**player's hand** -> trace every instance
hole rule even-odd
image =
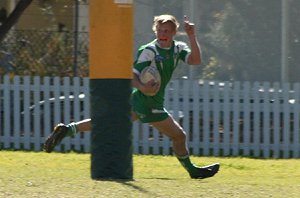
[[[160,84],[155,82],[156,81],[152,80],[143,85],[143,89],[141,90],[144,94],[148,96],[152,96],[156,94],[158,91],[160,87]]]
[[[195,24],[190,22],[187,16],[185,14],[184,17],[184,29],[188,36],[194,36],[195,34]]]

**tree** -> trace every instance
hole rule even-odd
[[[0,27],[0,43],[4,39],[6,35],[11,28],[17,21],[22,14],[29,5],[31,4],[32,0],[21,0],[23,1],[19,1],[12,13],[5,19]]]
[[[214,57],[215,63],[216,75],[213,77],[223,80],[234,80],[265,81],[278,81],[280,78],[280,49],[281,39],[280,24],[281,20],[280,11],[280,1],[240,0],[228,0],[220,18],[221,20],[213,26],[212,31],[207,37],[212,48],[212,57]],[[213,49],[218,49],[223,53],[218,53]]]

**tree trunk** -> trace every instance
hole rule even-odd
[[[23,0],[19,1],[15,8],[5,21],[3,23],[0,27],[0,42],[2,42],[2,41],[5,37],[8,32],[13,26],[14,25],[25,10],[31,3],[34,0]]]

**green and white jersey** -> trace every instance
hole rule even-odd
[[[167,49],[159,47],[159,43],[155,40],[140,47],[138,51],[136,59],[134,65],[133,72],[139,75],[142,70],[147,66],[151,65],[155,65],[160,73],[161,79],[161,85],[159,90],[156,95],[152,96],[145,96],[140,90],[135,90],[133,94],[138,98],[143,100],[143,105],[148,105],[155,108],[163,108],[165,89],[168,83],[171,79],[173,73],[177,66],[179,61],[187,62],[188,56],[190,55],[191,51],[186,43],[174,40],[171,47]]]

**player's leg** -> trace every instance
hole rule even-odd
[[[75,135],[79,132],[91,131],[91,119],[86,119],[78,122],[73,122],[71,123],[66,125],[61,123],[55,126],[53,131],[47,138],[44,145],[44,151],[49,152],[49,153],[53,151],[54,147],[59,144],[62,140],[62,139],[66,137],[70,137]]]
[[[79,132],[84,132],[91,131],[91,119],[89,118],[87,119],[85,119],[78,122],[73,122],[66,125],[61,123],[55,126],[53,131],[47,138],[44,145],[44,151],[49,152],[49,153],[53,151],[54,147],[59,144],[62,140],[63,138],[67,137],[71,137],[75,135]],[[131,116],[133,121],[137,120],[137,116],[136,113],[132,112]]]
[[[171,138],[171,139],[173,143],[173,148],[176,155],[178,159],[183,166],[189,173],[192,179],[193,178],[198,178],[202,179],[204,178],[211,177],[217,173],[219,169],[219,165],[218,163],[214,164],[204,167],[199,167],[193,164],[190,160],[189,154],[186,143],[186,134],[182,127],[170,116],[168,118],[164,120],[159,122],[156,122],[150,123],[161,132]]]

